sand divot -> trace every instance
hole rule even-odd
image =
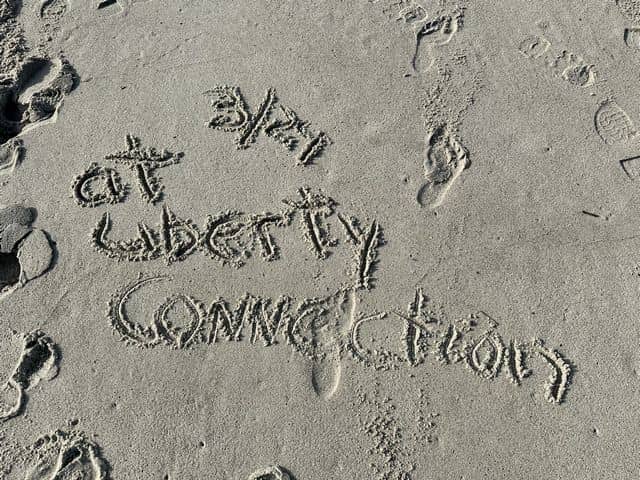
[[[20,274],[21,268],[17,252],[19,242],[29,234],[32,230],[31,224],[34,222],[36,213],[34,209],[16,205],[0,209],[0,298],[16,288],[20,287]]]
[[[18,223],[11,223],[3,227],[0,233],[0,252],[7,254],[13,253],[14,247],[32,231],[32,226]]]
[[[45,232],[31,227],[36,217],[36,209],[14,205],[0,209],[0,298],[16,289],[24,286],[29,282],[41,276],[51,268],[55,255],[51,240]],[[16,269],[19,273],[16,278]]]
[[[249,476],[248,480],[293,480],[290,476],[282,467],[276,466],[271,466],[259,470],[253,473]]]
[[[96,9],[100,11],[104,11],[106,15],[115,15],[126,11],[126,5],[123,0],[101,0],[96,3]]]
[[[21,267],[20,280],[22,284],[24,284],[39,277],[48,271],[52,264],[54,256],[54,251],[48,236],[43,230],[33,230],[21,243],[17,255]]]
[[[625,44],[631,49],[640,50],[640,27],[632,27],[630,28],[625,28],[624,32],[624,36],[623,36]]]

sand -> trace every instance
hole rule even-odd
[[[638,454],[640,258],[638,229],[640,157],[637,69],[640,56],[640,3],[630,0],[574,2],[372,0],[309,2],[168,0],[0,0],[0,479],[56,480],[87,479],[227,480],[636,479],[640,473]]]

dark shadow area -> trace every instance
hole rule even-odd
[[[113,5],[117,3],[117,0],[104,0],[100,2],[97,7],[98,9],[102,9],[109,6]]]
[[[51,75],[54,64],[51,60],[44,58],[32,57],[23,62],[15,79],[9,78],[0,83],[0,144],[3,144],[20,134],[25,127],[47,119],[53,116],[64,96],[72,91],[78,84],[79,78],[71,65],[61,56],[59,60],[60,65],[56,75],[47,84],[46,79]],[[27,100],[19,98],[29,89],[35,90]]]
[[[15,285],[19,280],[21,268],[17,255],[14,251],[9,253],[0,253],[0,290],[8,286]]]
[[[7,0],[0,2],[0,21],[3,21],[17,17],[22,9],[23,4],[22,0]]]

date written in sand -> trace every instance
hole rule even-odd
[[[208,123],[209,128],[236,133],[235,144],[238,149],[245,149],[255,142],[258,136],[262,132],[269,138],[275,140],[288,150],[297,152],[296,164],[304,166],[309,165],[332,143],[330,139],[323,131],[315,131],[311,128],[310,123],[301,119],[291,108],[277,104],[277,96],[274,88],[269,88],[266,92],[263,100],[255,110],[251,110],[242,96],[238,87],[222,85],[209,90],[205,93],[210,99],[211,106],[215,113]]]

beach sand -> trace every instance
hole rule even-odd
[[[373,0],[306,2],[170,0],[0,0],[0,478],[37,480],[88,479],[226,480],[619,479],[638,479],[639,334],[640,242],[640,157],[637,71],[640,64],[640,4],[631,0],[575,2]]]

